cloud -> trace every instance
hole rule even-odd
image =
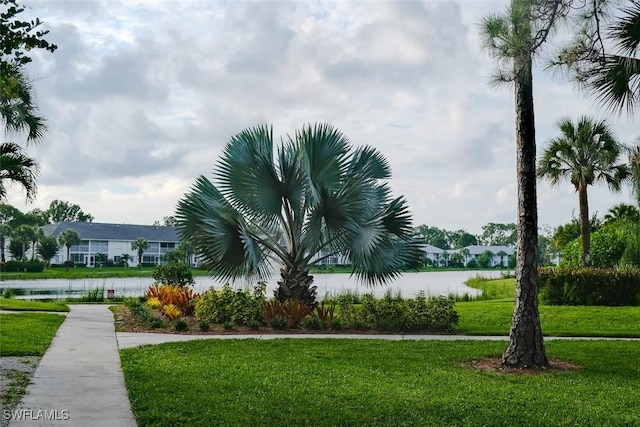
[[[24,210],[46,206],[53,198],[74,201],[101,221],[149,224],[173,212],[174,206],[199,174],[210,176],[226,142],[237,132],[260,123],[272,123],[276,136],[284,136],[308,122],[328,121],[346,133],[354,145],[375,145],[389,160],[393,170],[392,189],[408,199],[416,223],[477,232],[485,223],[516,221],[514,110],[511,88],[495,89],[486,84],[493,65],[479,45],[478,23],[484,14],[502,10],[506,2],[445,1],[299,2],[217,2],[194,0],[188,2],[59,0],[55,2],[34,2],[30,13],[41,18],[51,32],[46,36],[60,46],[54,54],[36,53],[29,67],[42,113],[48,118],[50,130],[44,145],[30,150],[41,162],[40,195],[35,205],[24,206],[19,191],[13,191],[9,201]],[[603,114],[561,78],[537,71],[534,80],[538,150],[556,133],[555,122],[560,115]],[[569,187],[552,188],[539,184],[541,222],[555,225],[568,221],[577,202]],[[593,189],[592,210],[604,213],[612,204],[630,200],[627,193],[612,195],[603,189]],[[637,137],[637,125],[628,119],[610,119],[622,141]]]

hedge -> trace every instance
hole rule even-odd
[[[44,269],[44,263],[36,260],[32,261],[23,261],[11,260],[4,263],[2,271],[9,272],[42,272]]]
[[[540,268],[539,273],[540,297],[543,303],[551,305],[588,305],[619,306],[640,305],[640,269],[626,269],[622,270],[616,269],[580,268],[573,269],[565,268]]]

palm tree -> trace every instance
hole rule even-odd
[[[131,258],[131,255],[127,253],[123,253],[125,254],[120,255],[120,260],[122,261],[125,268],[126,270],[129,266],[129,262]]]
[[[502,365],[521,368],[534,367],[542,368],[548,365],[540,324],[538,303],[537,248],[537,235],[538,231],[536,177],[536,150],[533,92],[533,58],[547,39],[558,19],[567,14],[570,6],[560,2],[532,2],[528,0],[512,0],[506,12],[486,17],[481,24],[485,47],[498,64],[498,71],[494,83],[512,83],[514,88],[516,120],[516,171],[518,187],[518,214],[516,251],[518,258],[516,273],[517,284],[515,306],[510,330],[509,343],[502,356]]]
[[[264,280],[271,275],[274,264],[281,266],[276,296],[279,300],[296,299],[311,307],[316,303],[316,288],[312,286],[313,277],[308,274],[311,267],[330,257],[343,255],[352,266],[355,276],[370,285],[385,283],[399,275],[400,269],[418,267],[421,251],[417,240],[413,239],[409,209],[402,197],[392,198],[388,185],[382,181],[391,177],[388,162],[376,149],[366,146],[354,149],[342,133],[327,124],[307,125],[286,138],[275,153],[271,126],[261,126],[245,130],[230,139],[214,173],[216,185],[202,175],[197,179],[191,190],[178,204],[176,213],[177,229],[181,239],[192,243],[205,268],[222,279],[231,280],[241,277]]]
[[[140,237],[133,241],[131,245],[132,250],[137,250],[138,256],[138,267],[141,268],[142,264],[142,259],[144,251],[149,248],[149,242],[145,239],[146,238]]]
[[[24,260],[27,256],[26,253],[29,242],[37,240],[38,235],[34,228],[34,227],[24,224],[17,227],[13,231],[12,235],[12,239],[20,243],[22,248],[22,256]]]
[[[597,102],[610,110],[620,112],[625,108],[629,114],[634,113],[640,106],[640,38],[640,2],[628,2],[628,5],[613,13],[601,7],[607,3],[596,0],[590,0],[591,5],[585,6],[584,20],[583,24],[572,41],[562,49],[557,60],[552,65],[559,66],[569,71],[573,79],[581,87],[593,95]]]
[[[466,266],[468,262],[469,256],[470,258],[470,253],[469,249],[465,247],[460,250],[460,252],[464,258],[464,266]]]
[[[571,182],[579,196],[580,224],[583,254],[582,258],[584,266],[590,264],[590,230],[587,187],[601,181],[606,182],[612,191],[619,191],[622,184],[629,174],[628,166],[623,163],[618,163],[623,148],[621,144],[616,141],[608,125],[605,121],[596,122],[589,118],[582,116],[575,125],[569,117],[562,118],[556,123],[563,136],[551,139],[538,164],[538,175],[549,180],[552,185],[557,185],[563,178]]]
[[[35,226],[30,226],[32,230],[31,239],[30,241],[32,246],[32,255],[31,260],[33,261],[35,258],[36,247],[36,243],[42,238],[44,237],[44,233],[40,226],[34,225]]]
[[[507,254],[507,253],[501,250],[496,255],[500,257],[500,267],[503,268],[504,266],[504,258]]]
[[[0,262],[4,264],[6,261],[5,253],[6,239],[7,237],[11,237],[12,231],[11,227],[7,224],[2,223],[4,224],[0,224]]]
[[[68,271],[70,263],[71,263],[70,258],[70,250],[71,246],[79,245],[82,241],[78,233],[72,228],[67,229],[59,235],[58,240],[60,244],[66,246],[66,262],[65,260],[66,271]]]
[[[618,204],[609,209],[608,213],[604,217],[605,225],[616,221],[628,220],[632,223],[640,223],[640,210],[635,207],[636,206],[625,204]]]
[[[27,156],[20,146],[14,143],[7,142],[0,144],[0,200],[6,199],[7,195],[6,181],[11,181],[16,183],[23,187],[26,193],[26,199],[30,201],[35,199],[37,188],[36,179],[39,172],[39,168],[37,162],[33,159]]]
[[[7,133],[16,133],[27,132],[27,142],[36,142],[41,141],[46,131],[46,123],[44,118],[38,115],[38,109],[35,102],[31,83],[22,69],[18,66],[4,62],[0,62],[0,118]]]

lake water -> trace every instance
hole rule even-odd
[[[390,289],[394,294],[400,292],[405,297],[413,297],[422,290],[429,296],[454,294],[461,295],[476,295],[482,292],[463,284],[470,278],[480,275],[487,277],[500,277],[501,271],[444,271],[442,272],[429,272],[405,273],[387,286],[368,287],[347,274],[314,274],[314,284],[317,288],[320,299],[328,295],[347,292],[370,293],[380,297]],[[0,282],[0,292],[8,288],[15,289],[18,298],[27,299],[59,299],[69,297],[78,297],[95,288],[114,289],[116,296],[142,296],[154,278],[103,278],[101,279],[78,279],[18,280]],[[194,277],[196,282],[193,289],[197,292],[202,292],[212,286],[220,288],[222,281],[208,277]],[[278,276],[273,276],[267,283],[267,296],[271,296],[277,285]],[[251,288],[252,284],[245,282],[237,282],[232,284],[234,288]]]

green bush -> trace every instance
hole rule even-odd
[[[265,292],[267,286],[263,283],[259,283],[252,292],[245,290],[233,290],[227,283],[219,290],[212,288],[203,293],[196,303],[196,308],[195,315],[197,320],[217,324],[222,324],[226,322],[233,322],[234,324],[242,326],[247,325],[252,321],[261,321],[263,312],[263,305],[266,301]]]
[[[172,262],[165,265],[157,265],[153,273],[153,277],[157,284],[177,285],[183,287],[195,284],[192,273],[188,266],[183,262]]]
[[[24,263],[20,261],[16,260],[10,260],[5,263],[4,267],[4,271],[9,272],[23,272],[24,270]]]
[[[372,328],[381,331],[452,331],[458,323],[458,315],[454,308],[455,298],[441,297],[427,298],[422,291],[413,299],[403,299],[399,296],[393,296],[388,294],[382,298],[375,298],[371,295],[364,295],[360,306],[344,303],[340,305],[339,315],[333,323],[339,322],[339,326],[359,330],[363,330]]]
[[[590,247],[591,267],[608,268],[619,265],[626,246],[624,237],[610,227],[604,227],[591,234]],[[562,253],[562,260],[561,267],[578,268],[582,266],[582,242],[580,237],[568,243]]]
[[[539,273],[540,297],[543,302],[550,305],[596,305],[611,306],[640,305],[640,269],[626,269],[622,270],[614,269],[581,268],[577,269],[560,268],[540,268]]]
[[[187,322],[183,319],[181,318],[177,318],[173,323],[171,328],[175,331],[185,331],[189,329]]]
[[[24,268],[27,272],[40,272],[44,271],[45,265],[43,262],[35,260],[31,261],[23,262]]]

